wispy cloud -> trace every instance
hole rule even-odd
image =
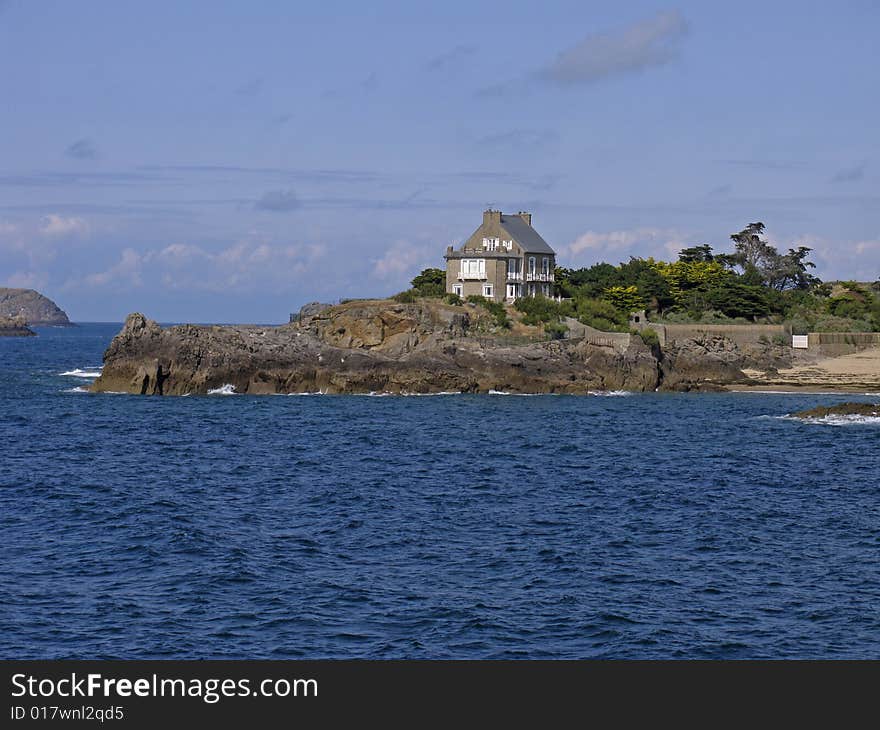
[[[674,230],[657,228],[639,228],[606,232],[588,231],[582,234],[560,252],[570,263],[589,264],[609,260],[620,261],[628,259],[631,255],[663,257],[675,256],[679,250],[687,245],[683,236]]]
[[[831,178],[831,182],[836,183],[856,182],[864,179],[866,166],[865,162],[852,167],[846,168],[839,171]]]
[[[611,32],[591,34],[575,46],[560,53],[554,61],[537,72],[538,77],[554,83],[569,85],[593,83],[608,77],[632,73],[667,64],[678,56],[681,42],[688,30],[687,22],[678,11],[665,11],[653,17]]]
[[[535,83],[563,87],[584,86],[596,83],[608,78],[632,74],[668,64],[679,56],[682,43],[688,32],[688,25],[680,12],[674,10],[662,12],[652,17],[613,31],[591,34],[572,47],[560,52],[554,60],[526,75],[524,79],[493,84],[479,89],[476,95],[487,98],[507,96]]]
[[[42,235],[52,237],[59,237],[75,235],[80,236],[88,234],[90,227],[88,223],[82,218],[78,217],[66,217],[56,214],[49,214],[41,220],[39,231]]]
[[[233,289],[240,291],[257,291],[267,287],[277,290],[289,290],[296,275],[306,273],[325,253],[323,246],[311,244],[298,245],[249,240],[243,240],[217,250],[186,243],[177,243],[158,248],[137,249],[130,247],[123,250],[115,262],[101,270],[68,279],[63,287],[67,292],[97,288],[112,290],[147,287],[151,290],[224,292]]]
[[[716,161],[722,164],[736,167],[771,170],[790,170],[803,168],[807,166],[807,162],[795,160],[752,159],[725,159]]]
[[[255,202],[254,207],[258,210],[274,212],[290,212],[298,209],[301,205],[299,200],[294,191],[290,190],[276,190],[267,192]]]
[[[548,129],[515,129],[508,131],[488,135],[477,140],[476,144],[480,147],[514,149],[541,147],[556,141],[558,137],[557,133]]]
[[[66,155],[74,159],[85,160],[93,160],[99,158],[98,150],[92,141],[86,138],[82,138],[74,142],[66,148]]]
[[[473,55],[477,51],[476,46],[461,44],[430,59],[424,65],[425,71],[434,72],[445,70],[458,64],[468,57]]]

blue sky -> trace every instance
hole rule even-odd
[[[283,321],[304,302],[398,292],[424,266],[442,266],[443,249],[473,232],[485,206],[534,212],[533,223],[569,266],[625,261],[631,255],[671,257],[683,246],[707,242],[724,250],[730,233],[762,219],[774,245],[811,245],[820,277],[874,280],[880,273],[880,67],[876,53],[880,6],[869,0],[833,3],[783,2],[458,2],[171,2],[0,0],[0,285],[35,287],[55,299],[76,320],[119,320],[135,309],[162,321]]]

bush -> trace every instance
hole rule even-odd
[[[651,347],[659,346],[660,342],[658,333],[654,330],[650,328],[645,328],[635,333],[644,341],[642,342]]]
[[[450,293],[445,296],[445,303],[456,306],[461,306],[463,302],[462,298],[458,294]]]
[[[554,340],[563,339],[569,330],[568,326],[559,322],[548,322],[543,325],[545,334],[547,335],[549,339]]]
[[[417,295],[414,290],[407,290],[391,296],[393,300],[399,303],[415,303]]]
[[[569,303],[560,303],[542,296],[522,297],[515,301],[514,306],[517,310],[523,313],[522,321],[529,325],[536,325],[553,321],[557,321],[563,316],[567,316],[572,312]]]
[[[510,328],[511,324],[505,308],[503,304],[488,299],[480,295],[470,295],[466,298],[468,302],[481,306],[488,310],[494,317],[496,326],[506,328]]]
[[[622,312],[605,300],[589,298],[577,299],[575,316],[581,323],[599,330],[608,331],[629,332],[628,322],[629,318],[627,313]]]

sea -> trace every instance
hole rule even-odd
[[[0,338],[0,658],[46,658],[421,658],[444,659],[877,658],[880,654],[880,426],[877,419],[830,419],[805,423],[785,416],[800,409],[850,400],[880,401],[880,395],[753,393],[683,394],[611,392],[580,396],[461,395],[411,396],[246,396],[226,387],[209,396],[155,397],[88,393],[119,323],[40,329],[37,338]]]

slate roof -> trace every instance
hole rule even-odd
[[[518,215],[507,215],[501,214],[501,225],[520,246],[528,253],[556,254],[555,252],[537,232]]]

